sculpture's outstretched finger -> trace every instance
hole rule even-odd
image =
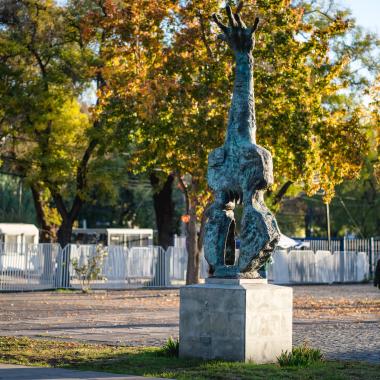
[[[237,24],[232,14],[232,11],[230,6],[228,4],[226,7],[226,11],[229,21],[231,29],[232,28],[237,27]]]
[[[246,28],[246,25],[245,24],[238,13],[235,13],[234,16],[235,19],[237,24],[240,28]]]
[[[240,1],[237,7],[236,12],[237,14],[240,13],[243,7],[244,3],[244,1]]]
[[[214,21],[224,33],[227,33],[228,31],[227,25],[226,27],[220,20],[218,15],[214,13],[212,16],[212,17]]]
[[[253,34],[257,29],[259,22],[260,21],[258,17],[256,17],[253,25],[251,29],[251,33]]]

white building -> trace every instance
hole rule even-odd
[[[11,223],[0,223],[0,243],[6,247],[25,247],[30,244],[38,244],[39,240],[39,231],[37,227],[33,224]]]

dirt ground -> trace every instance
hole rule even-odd
[[[119,291],[97,291],[90,294],[84,294],[77,292],[52,292],[4,293],[0,294],[0,335],[13,336],[48,337],[48,338],[128,345],[161,345],[169,336],[178,337],[179,293],[178,289],[162,290],[147,290],[140,289]],[[327,357],[335,358],[365,360],[380,362],[380,291],[370,284],[358,285],[294,286],[294,329],[293,340],[296,345],[304,341],[323,350]]]

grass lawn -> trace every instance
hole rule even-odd
[[[159,348],[140,347],[136,348],[66,342],[24,338],[6,337],[0,337],[0,362],[4,363],[89,370],[105,371],[121,374],[129,374],[172,378],[179,379],[264,379],[268,380],[277,379],[340,379],[344,380],[355,379],[380,379],[380,366],[361,362],[346,362],[328,361],[302,368],[296,367],[281,367],[275,364],[269,365],[261,365],[214,361],[187,360],[163,356]]]

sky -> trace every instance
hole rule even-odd
[[[353,15],[356,19],[358,24],[371,31],[380,34],[380,0],[338,0],[337,2],[346,7],[351,9]]]

